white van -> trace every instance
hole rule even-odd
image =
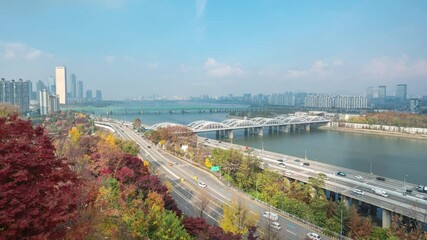
[[[263,213],[263,217],[266,218],[271,219],[269,220],[277,221],[278,219],[278,215],[274,213],[266,211],[266,212]]]
[[[278,231],[279,230],[281,229],[281,225],[277,222],[271,222],[270,225],[271,228]]]

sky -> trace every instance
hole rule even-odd
[[[266,94],[291,92],[311,92],[333,94],[364,95],[367,87],[387,86],[388,95],[394,94],[396,84],[407,83],[410,96],[427,95],[427,1],[405,0],[328,0],[276,0],[91,0],[0,0],[0,78],[48,81],[48,77],[54,75],[55,66],[66,65],[68,74],[74,73],[84,84],[85,89],[102,90],[104,99],[116,100],[155,94],[161,96],[241,95],[245,93]]]

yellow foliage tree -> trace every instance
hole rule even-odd
[[[110,133],[105,139],[106,142],[111,146],[116,146],[116,139],[113,135],[113,134]]]
[[[148,171],[149,169],[149,162],[146,160],[144,160],[143,163],[143,165],[147,167]]]
[[[77,143],[80,138],[80,134],[81,135],[78,128],[77,127],[73,127],[69,132],[69,135],[73,143]]]
[[[159,141],[160,146],[161,145],[164,145],[166,141],[164,140],[163,140]]]
[[[210,169],[212,166],[213,166],[208,158],[206,158],[205,162],[205,166]]]
[[[228,206],[224,205],[223,208],[223,217],[220,221],[219,226],[226,232],[230,232],[230,233],[243,235],[247,233],[249,227],[254,226],[258,220],[259,216],[252,216],[247,208],[243,205],[241,201],[236,202],[238,203],[232,203]]]

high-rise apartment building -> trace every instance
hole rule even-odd
[[[77,83],[76,76],[75,74],[71,74],[70,76],[71,82],[71,99],[73,99],[73,102],[77,97]]]
[[[98,101],[102,101],[102,94],[101,90],[96,90],[96,98],[95,96],[96,99],[94,100]]]
[[[84,98],[83,91],[84,93],[83,88],[83,83],[82,81],[78,81],[77,96],[79,102],[83,102]]]
[[[67,104],[67,82],[66,67],[64,66],[57,66],[55,70],[56,91],[56,95],[60,96],[59,97],[59,103],[62,104]]]
[[[50,113],[59,111],[59,100],[58,96],[50,94],[47,89],[43,89],[40,93],[40,114],[42,115],[46,115]]]
[[[86,93],[86,101],[91,102],[89,101],[93,101],[93,97],[92,90],[87,90]]]
[[[378,89],[378,103],[381,104],[385,104],[386,102],[386,86],[379,86]]]
[[[3,77],[0,81],[0,102],[3,102],[19,106],[22,113],[23,112],[28,112],[29,110],[30,93],[29,88],[29,82],[31,81],[22,81],[24,80],[20,79],[17,81],[14,80],[10,81],[6,81]]]
[[[368,87],[366,91],[365,97],[366,97],[368,104],[372,104],[374,96],[374,91],[373,87]]]
[[[397,84],[396,87],[396,93],[395,95],[397,100],[401,102],[406,102],[407,100],[407,84]]]
[[[287,92],[283,94],[272,94],[269,99],[269,104],[273,105],[288,106],[295,106],[295,97],[293,93],[291,92]]]

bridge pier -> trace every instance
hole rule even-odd
[[[296,130],[296,125],[294,123],[292,126],[292,131],[295,132]]]
[[[220,131],[218,129],[216,132],[216,139],[219,139],[220,135]]]
[[[285,133],[289,133],[290,129],[290,127],[291,126],[288,125],[284,126],[284,129]]]
[[[225,132],[225,136],[229,138],[229,139],[233,139],[234,137],[234,135],[233,130],[226,130]]]
[[[249,132],[248,128],[245,128],[244,131],[244,135],[247,136],[248,134],[248,130]]]
[[[268,128],[268,132],[270,135],[273,131],[273,128],[274,127],[270,126]]]
[[[342,200],[346,206],[346,207],[350,207],[351,205],[351,198],[350,198],[346,196],[343,195],[341,196]]]
[[[306,124],[308,125],[305,125],[305,129],[308,133],[310,130],[310,124]]]
[[[259,136],[263,136],[263,127],[259,128],[258,129],[258,134]]]
[[[391,222],[391,211],[390,211],[386,209],[382,209],[382,228],[390,228]]]

